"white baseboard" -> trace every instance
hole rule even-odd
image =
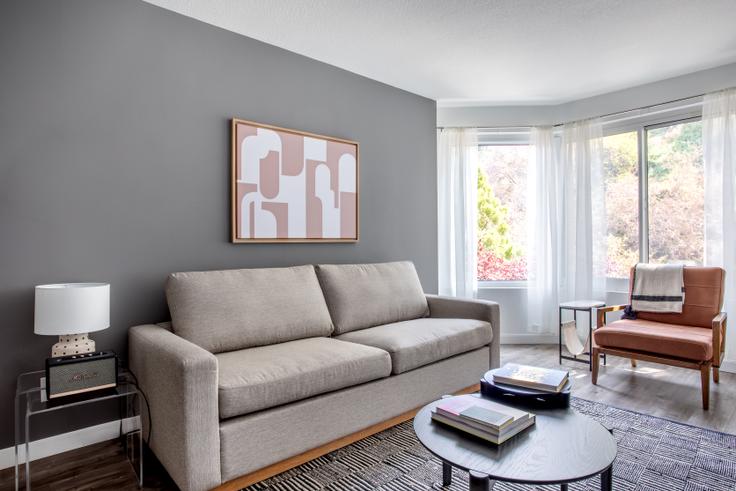
[[[120,420],[116,420],[106,423],[30,442],[30,455],[32,461],[89,445],[117,438],[119,436]],[[0,450],[0,469],[13,467],[15,462],[14,446]],[[137,416],[123,419],[123,432],[128,432],[140,428],[140,418]],[[19,446],[19,464],[25,463],[25,446]]]
[[[721,364],[720,371],[730,373],[736,373],[736,361],[732,360],[724,360]]]
[[[532,333],[519,333],[517,334],[502,334],[501,339],[501,344],[558,344],[558,334]]]

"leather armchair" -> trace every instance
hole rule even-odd
[[[719,383],[719,368],[725,352],[725,342],[727,315],[722,311],[725,273],[724,269],[711,267],[685,267],[684,274],[685,298],[682,313],[660,313],[638,312],[635,320],[624,319],[606,324],[606,314],[625,309],[625,305],[610,306],[598,309],[598,327],[593,335],[593,363],[592,382],[596,385],[600,369],[600,355],[605,354],[630,358],[632,366],[636,366],[636,360],[646,361],[699,370],[701,374],[702,406],[707,410],[709,406],[710,371],[715,383]]]

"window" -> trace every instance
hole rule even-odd
[[[702,264],[704,259],[704,173],[702,149],[701,103],[693,99],[603,117],[603,164],[607,229],[607,287],[613,292],[627,289],[630,269],[636,262]],[[479,281],[526,281],[528,277],[527,266],[527,202],[530,131],[519,128],[484,129],[479,135],[478,222],[478,267],[477,276]]]
[[[631,266],[638,262],[702,264],[704,255],[704,177],[702,147],[702,131],[700,119],[690,119],[640,127],[636,130],[607,136],[603,139],[607,226],[608,268],[608,278],[628,278]],[[643,168],[644,178],[639,175]]]
[[[647,184],[648,214],[648,260],[653,263],[682,263],[692,265],[702,265],[704,254],[704,176],[702,146],[702,130],[700,121],[691,121],[651,128],[646,130],[647,146],[648,180]]]
[[[527,169],[529,158],[529,145],[483,145],[479,147],[478,197],[478,280],[483,281],[500,281],[527,280],[525,249],[527,232],[526,211]]]
[[[638,136],[636,131],[607,136],[603,140],[603,160],[605,187],[605,198],[607,225],[607,245],[608,255],[607,268],[608,276],[612,278],[628,278],[630,267],[639,261],[639,230],[638,223],[639,209]]]

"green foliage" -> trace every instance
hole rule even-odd
[[[638,159],[638,150],[636,133],[623,133],[610,136],[605,138],[605,144],[603,150],[603,156],[604,168],[606,175],[615,178],[628,175],[634,175],[637,173]]]
[[[702,146],[702,131],[700,122],[688,122],[647,130],[648,165],[649,239],[650,261],[659,263],[678,262],[697,264],[702,262],[704,240],[703,235],[704,197]],[[608,272],[612,277],[628,278],[629,268],[639,260],[638,221],[639,194],[637,173],[638,159],[637,135],[635,131],[606,137],[604,141],[604,165],[606,173],[606,199],[608,235]]]
[[[477,198],[478,208],[478,227],[479,241],[484,249],[507,260],[512,259],[519,255],[519,251],[512,245],[509,231],[508,216],[508,208],[502,205],[500,201],[495,195],[483,172],[478,172],[478,194]]]
[[[666,179],[673,172],[673,163],[679,163],[683,155],[697,155],[702,149],[702,130],[700,122],[686,123],[648,130],[648,153],[649,177],[656,179]],[[702,165],[702,159],[696,159],[691,162],[697,167],[700,162]]]

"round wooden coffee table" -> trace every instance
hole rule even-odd
[[[612,467],[617,451],[616,442],[610,432],[599,423],[570,409],[534,410],[537,423],[499,446],[471,436],[431,420],[431,412],[443,399],[429,404],[421,409],[414,419],[414,430],[420,442],[443,462],[443,486],[451,484],[451,469],[453,465],[470,473],[470,491],[488,491],[492,480],[535,485],[560,484],[562,490],[566,491],[569,483],[601,475],[601,491],[612,490]]]

